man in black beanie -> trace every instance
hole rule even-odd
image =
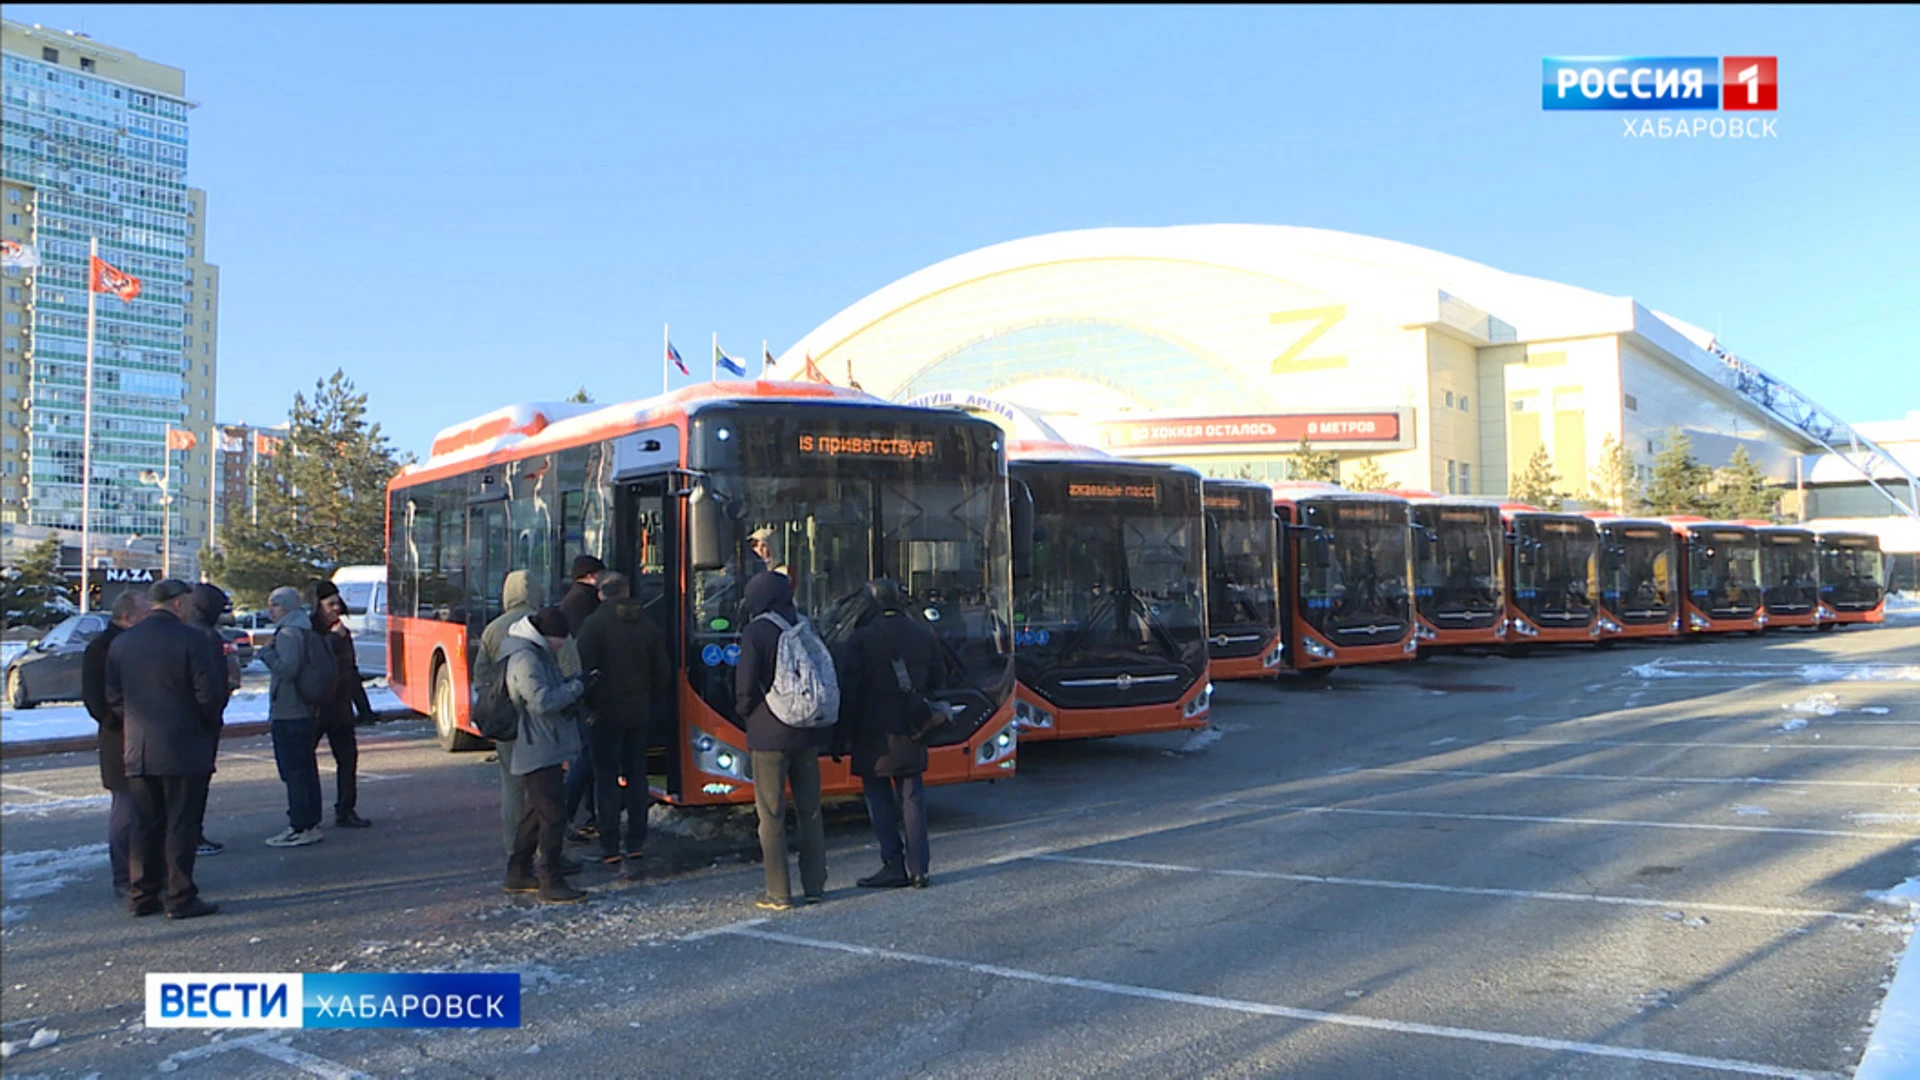
[[[372,823],[357,814],[357,751],[356,710],[361,718],[370,718],[370,708],[357,670],[351,634],[344,622],[345,602],[334,582],[322,579],[315,587],[314,632],[325,634],[335,660],[336,679],[325,704],[316,711],[315,751],[322,740],[327,742],[336,765],[335,823],[342,828],[367,828]]]

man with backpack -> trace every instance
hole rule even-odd
[[[838,686],[830,657],[812,626],[797,613],[787,576],[764,570],[747,582],[741,614],[745,619],[735,680],[735,712],[746,730],[754,782],[759,837],[765,869],[766,891],[756,905],[765,910],[786,910],[792,906],[785,841],[785,787],[790,784],[798,823],[800,876],[806,903],[823,900],[827,874],[820,790],[819,755],[838,716]]]
[[[841,682],[843,722],[836,728],[835,754],[851,753],[853,772],[862,778],[865,798],[883,861],[882,869],[856,883],[867,888],[927,887],[929,859],[923,775],[928,766],[928,750],[921,740],[947,718],[945,708],[930,704],[928,696],[942,686],[943,666],[938,645],[930,629],[907,613],[905,599],[897,582],[882,577],[865,586],[870,612],[847,641]]]
[[[606,573],[600,577],[599,594],[602,603],[577,630],[577,645],[582,664],[591,680],[586,699],[593,715],[587,738],[594,760],[594,784],[600,824],[599,841],[602,864],[624,868],[625,877],[639,876],[651,801],[646,767],[649,732],[654,712],[672,692],[672,672],[661,631],[645,613],[643,602],[632,597],[629,579],[621,573]],[[626,813],[625,847],[621,849],[621,811]]]
[[[275,589],[268,597],[268,612],[274,623],[273,640],[256,654],[270,672],[269,709],[270,730],[279,774],[288,791],[288,828],[265,841],[270,847],[308,846],[324,839],[319,827],[322,801],[316,754],[316,718],[327,704],[334,687],[337,667],[330,644],[314,630],[295,587],[284,586]]]

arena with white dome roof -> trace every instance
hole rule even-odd
[[[1416,246],[1329,230],[1267,225],[1204,225],[1063,232],[1007,242],[954,257],[889,284],[832,317],[791,348],[778,366],[794,371],[809,354],[837,382],[846,371],[870,392],[902,400],[942,391],[988,394],[1039,411],[1066,433],[1119,454],[1185,462],[1211,474],[1283,479],[1302,435],[1350,463],[1370,457],[1399,485],[1453,493],[1498,495],[1538,447],[1546,447],[1565,492],[1582,497],[1608,435],[1626,445],[1644,470],[1668,428],[1686,430],[1701,461],[1717,466],[1741,444],[1782,482],[1792,479],[1796,456],[1817,450],[1819,442],[1727,378],[1734,361],[1707,332],[1633,300],[1510,273]]]

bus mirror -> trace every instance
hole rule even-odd
[[[702,480],[694,484],[687,504],[688,514],[690,567],[697,572],[724,569],[728,550],[733,546],[731,542],[732,522],[715,492]]]
[[[1011,535],[1011,561],[1013,578],[1020,579],[1030,576],[1034,545],[1034,506],[1030,488],[1022,481],[1014,480],[1009,485],[1009,520]]]

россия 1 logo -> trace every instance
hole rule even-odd
[[[1778,107],[1777,56],[1729,56],[1717,57],[1543,57],[1542,102],[1544,110],[1723,111],[1776,111]]]

